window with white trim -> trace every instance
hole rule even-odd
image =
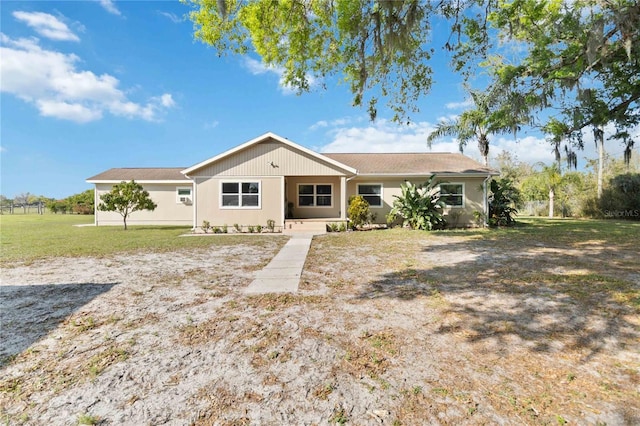
[[[464,184],[460,183],[441,183],[440,186],[440,200],[444,202],[446,206],[451,207],[464,207]]]
[[[179,203],[186,204],[190,204],[192,201],[192,188],[190,187],[177,187],[176,190],[176,202]]]
[[[298,184],[298,207],[333,207],[333,188],[332,184]]]
[[[383,207],[382,194],[382,184],[357,184],[357,193],[361,196],[369,203],[370,207]]]
[[[256,209],[261,207],[261,181],[221,181],[221,192],[220,207],[224,209],[246,208],[251,209],[251,208]]]

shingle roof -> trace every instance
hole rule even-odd
[[[458,173],[497,174],[497,172],[468,157],[458,153],[323,153],[328,157],[358,170],[358,175],[426,175],[436,173]]]
[[[87,179],[87,181],[128,181],[132,180],[139,181],[174,181],[178,180],[188,182],[190,181],[180,172],[186,168],[183,167],[175,167],[171,168],[113,168]]]
[[[429,175],[434,173],[497,174],[497,172],[464,155],[456,153],[325,153],[324,156],[357,170],[359,175]],[[171,168],[113,168],[87,179],[88,182],[99,181],[117,182],[133,180],[138,181],[181,181],[190,182],[181,171],[185,170],[184,166]]]

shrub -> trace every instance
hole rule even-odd
[[[269,231],[270,232],[274,232],[275,228],[275,220],[271,219],[268,219],[267,222],[267,227]]]
[[[346,232],[347,228],[346,223],[344,222],[339,223],[338,232]]]
[[[412,229],[431,230],[435,228],[442,228],[446,223],[442,213],[445,204],[440,199],[440,191],[436,187],[434,174],[424,184],[416,185],[410,182],[401,185],[401,196],[393,195],[396,199],[393,204],[393,208],[387,217],[387,222],[390,218],[401,217],[403,226],[407,226]]]
[[[492,180],[490,185],[489,204],[489,224],[492,226],[512,226],[515,222],[514,216],[517,214],[517,210],[514,206],[519,195],[517,190],[508,178]]]
[[[255,231],[255,230],[254,226],[250,225],[249,227],[248,225],[248,232],[250,233],[254,233]]]
[[[201,228],[205,233],[209,233],[208,232],[211,228],[210,222],[206,220],[203,220]]]
[[[463,211],[459,210],[451,210],[448,214],[449,219],[450,217],[450,221],[448,221],[448,225],[453,228],[457,227],[461,216],[463,215]]]
[[[363,196],[358,195],[350,197],[349,202],[348,213],[348,217],[354,229],[361,227],[366,224],[371,223],[372,219],[372,215],[370,210],[370,206]]]
[[[241,232],[242,230],[241,226],[239,224],[235,223],[233,226],[236,232]]]
[[[609,181],[609,185],[604,189],[600,198],[593,197],[586,200],[582,207],[582,211],[586,216],[598,218],[610,218],[634,220],[640,220],[640,174],[636,173],[628,173],[615,176]]]
[[[228,227],[225,223],[222,227],[222,233],[226,233],[224,234],[228,233]]]
[[[484,226],[486,217],[485,218],[485,214],[479,211],[475,210],[473,213],[474,221],[477,226]]]
[[[257,233],[261,233],[262,232],[263,226],[261,225],[257,225],[256,227],[256,231]]]

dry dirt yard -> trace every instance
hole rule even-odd
[[[240,244],[162,253],[50,259],[2,269],[0,411],[3,424],[61,425],[84,424],[117,425],[289,425],[336,424],[371,425],[468,424],[579,424],[640,425],[640,278],[637,237],[612,246],[595,234],[592,238],[561,238],[552,233],[534,234],[472,232],[428,233],[392,230],[318,236],[314,239],[298,294],[247,296],[242,291],[284,243],[277,236],[261,246]]]

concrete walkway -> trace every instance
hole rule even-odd
[[[274,293],[297,292],[302,271],[313,236],[313,234],[293,234],[291,238],[269,264],[256,274],[256,278],[245,290],[246,293],[256,294],[267,293]]]

